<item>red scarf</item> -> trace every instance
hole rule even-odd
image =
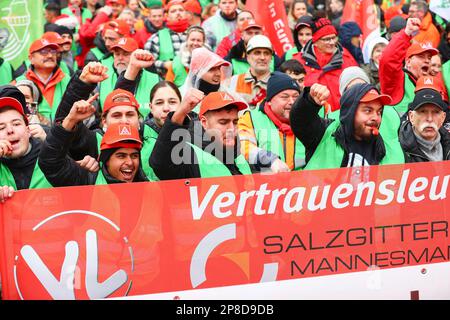
[[[264,110],[266,114],[269,118],[283,134],[288,135],[293,135],[289,120],[287,119],[281,118],[274,114],[271,108],[267,102],[266,102],[264,106]]]
[[[314,51],[314,53],[316,57],[317,62],[321,68],[322,68],[328,64],[330,62],[333,55],[333,54],[322,53],[316,48]]]
[[[182,33],[186,31],[189,26],[189,23],[187,19],[183,19],[175,22],[171,22],[167,21],[166,23],[166,27],[173,31],[177,33]]]

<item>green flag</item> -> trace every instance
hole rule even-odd
[[[0,0],[0,56],[9,62],[16,69],[28,56],[28,51],[30,46],[33,41],[41,37],[43,33],[44,18],[43,17],[43,0]]]

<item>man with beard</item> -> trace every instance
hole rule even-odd
[[[418,77],[429,75],[432,56],[438,54],[438,50],[434,48],[429,43],[415,43],[411,44],[411,40],[419,30],[421,21],[416,18],[409,18],[405,29],[396,34],[385,48],[381,57],[379,65],[379,78],[382,93],[392,96],[392,105],[401,116],[408,111],[408,106],[414,98],[414,91]]]
[[[190,95],[182,103],[175,112],[170,113],[163,126],[157,140],[150,158],[150,165],[160,180],[190,178],[229,176],[233,175],[252,174],[248,163],[239,151],[237,135],[238,111],[243,110],[247,107],[244,102],[235,100],[232,96],[225,92],[213,92],[204,97],[203,93],[193,88]],[[200,132],[195,132],[192,138],[188,130],[191,119],[186,115],[201,101],[199,116],[201,127]]]
[[[207,37],[207,43],[214,51],[222,39],[231,33],[236,29],[238,10],[237,12],[238,4],[237,0],[219,0],[218,6],[219,8],[215,14],[215,15],[205,20],[202,26],[205,30]]]
[[[113,67],[107,70],[108,78],[98,84],[98,91],[100,95],[100,108],[102,108],[106,98],[109,93],[114,90],[118,77],[126,70],[130,63],[131,56],[134,51],[138,50],[138,43],[132,38],[121,38],[116,44],[111,47],[111,51],[113,52],[114,60]],[[140,113],[144,118],[149,112],[148,104],[149,100],[149,93],[154,85],[160,81],[159,77],[157,74],[142,70],[138,83],[134,91],[136,98],[141,106]],[[151,60],[153,57],[149,53],[141,49],[137,53],[141,52],[147,55]],[[135,70],[133,69],[133,74],[136,78],[141,69]]]
[[[168,3],[165,8],[166,16],[166,27],[161,29],[150,37],[145,44],[144,49],[149,51],[154,57],[156,70],[164,77],[168,69],[172,64],[174,57],[178,55],[182,44],[186,41],[186,31],[189,26],[189,23],[186,17],[186,11],[182,0],[173,0]]]
[[[442,127],[446,117],[445,111],[448,110],[448,105],[443,100],[441,95],[438,91],[431,88],[424,88],[417,91],[413,101],[409,104],[408,120],[403,123],[400,129],[399,136],[400,142],[405,155],[406,162],[422,162],[450,160],[450,133],[446,129]]]
[[[379,93],[373,85],[365,83],[358,83],[345,90],[340,100],[341,106],[339,119],[322,119],[318,114],[320,107],[328,99],[330,92],[325,86],[318,84],[305,88],[303,93],[292,108],[290,116],[291,127],[295,135],[305,146],[306,154],[306,169],[328,169],[335,168],[404,163],[404,157],[400,145],[391,139],[383,139],[379,132],[384,105],[390,103],[390,97]]]

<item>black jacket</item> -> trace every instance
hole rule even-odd
[[[9,159],[0,156],[0,162],[8,168],[13,176],[16,184],[17,190],[28,189],[33,175],[34,170],[42,144],[39,139],[30,138],[31,149],[29,153],[22,157],[21,158]]]
[[[414,134],[412,126],[410,121],[404,121],[401,126],[399,133],[399,137],[401,146],[405,155],[405,163],[422,162],[426,162],[430,161],[424,153],[420,149],[416,138]],[[450,160],[450,133],[442,127],[439,131],[441,138],[441,143],[443,150],[444,160]]]
[[[49,182],[55,187],[66,186],[94,185],[98,176],[98,172],[94,173],[88,171],[82,168],[72,159],[68,155],[69,147],[75,135],[73,132],[66,131],[61,125],[54,125],[42,147],[39,156],[39,165],[44,174]],[[108,172],[104,164],[101,170],[108,184],[113,183],[120,183],[122,182],[112,177]],[[148,181],[140,167],[133,182],[139,182]]]
[[[196,155],[192,147],[185,145],[187,141],[203,149],[214,150],[211,146],[211,140],[205,132],[199,121],[190,120],[187,116],[182,126],[174,123],[171,120],[174,112],[170,112],[159,134],[150,158],[150,165],[160,180],[179,179],[197,178],[201,177],[200,169]],[[233,175],[240,175],[242,174],[237,167],[234,162],[230,164],[222,161],[217,155],[211,153],[228,168]],[[235,144],[234,157],[238,156],[239,145]],[[173,155],[180,156],[181,163],[175,163],[179,159],[174,159]],[[182,150],[191,150],[186,155]],[[178,140],[173,138],[178,136]]]
[[[306,154],[305,161],[308,163],[320,143],[327,128],[333,121],[338,121],[333,119],[321,118],[318,114],[321,107],[312,100],[309,94],[310,87],[306,87],[294,104],[290,113],[290,121],[291,127],[296,137],[301,141],[305,148]],[[348,93],[341,98],[340,125],[333,134],[334,139],[344,149],[344,156],[342,160],[341,167],[346,166],[351,148],[352,138],[354,130],[353,123],[356,110],[360,100],[373,86],[369,84],[357,84],[348,89]],[[379,163],[386,153],[385,146],[381,135],[379,135],[371,141],[371,145],[376,163]]]

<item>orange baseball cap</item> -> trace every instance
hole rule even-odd
[[[208,111],[217,110],[225,107],[231,105],[238,107],[238,111],[246,109],[248,107],[246,103],[242,101],[238,100],[229,94],[225,92],[211,92],[204,98],[201,104],[200,109],[199,116],[203,115]]]
[[[132,93],[126,90],[121,89],[117,89],[108,94],[105,100],[103,108],[103,114],[104,114],[112,108],[118,106],[131,106],[139,110],[139,104],[136,99]],[[122,98],[124,99],[119,99]]]
[[[104,150],[116,148],[132,148],[141,149],[142,144],[137,127],[123,124],[116,123],[109,126],[106,131],[101,141],[100,150]]]
[[[433,47],[431,43],[427,42],[428,43],[413,43],[408,49],[406,53],[406,58],[408,58],[414,55],[417,55],[427,51],[431,53],[432,55],[433,56],[439,53],[437,49]]]
[[[21,114],[22,115],[24,119],[26,124],[28,125],[28,119],[24,111],[24,109],[21,103],[16,99],[12,97],[1,97],[0,100],[0,108],[7,107],[11,107]]]
[[[122,49],[127,52],[132,52],[138,49],[139,47],[137,41],[132,38],[128,37],[124,37],[120,39],[119,39],[117,43],[111,47],[111,50],[115,50],[113,49],[118,48]]]
[[[371,89],[361,98],[360,102],[371,102],[376,100],[380,100],[380,102],[384,105],[388,105],[390,104],[392,100],[390,96],[389,95],[381,94],[375,89]]]
[[[118,19],[114,19],[116,20],[109,21],[103,24],[102,34],[103,36],[107,29],[108,30],[112,30],[123,36],[130,36],[130,31],[131,33],[130,27],[124,20]]]
[[[183,6],[184,9],[185,7],[185,5],[183,0],[174,0],[170,1],[166,4],[165,9],[166,12],[169,11],[170,8],[174,5],[179,5]]]
[[[59,45],[65,44],[66,43],[70,43],[70,41],[66,39],[64,39],[61,35],[56,32],[51,31],[47,31],[49,32],[45,32],[42,36],[42,39],[45,39],[49,41],[49,42],[56,43]]]
[[[39,39],[34,41],[31,45],[29,49],[29,54],[39,51],[44,48],[47,47],[53,48],[57,50],[59,50],[59,46],[57,43],[51,42],[49,40],[42,38]]]
[[[263,28],[262,26],[258,24],[253,21],[251,21],[249,22],[248,20],[243,23],[243,25],[242,30],[244,31],[251,28],[257,28],[262,30]]]

